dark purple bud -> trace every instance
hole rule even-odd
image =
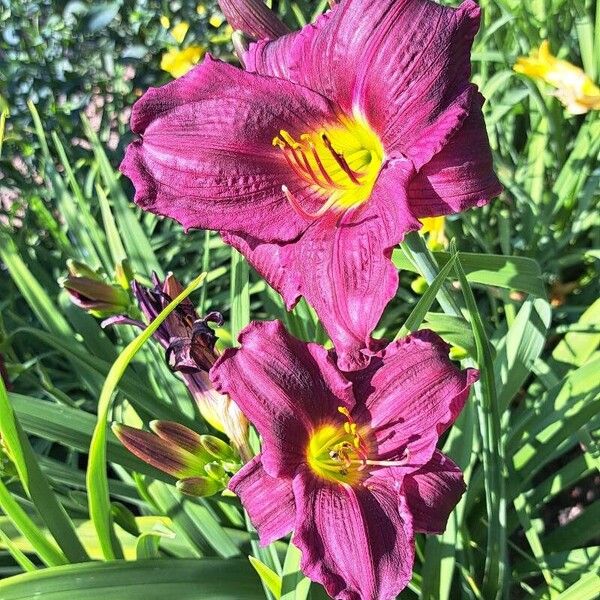
[[[266,39],[272,40],[287,34],[290,30],[279,18],[272,10],[267,7],[263,0],[218,0],[219,5],[228,22],[234,30],[238,30],[255,40]]]

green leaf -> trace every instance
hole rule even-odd
[[[540,268],[537,262],[529,258],[513,256],[459,252],[459,258],[468,282],[512,290],[518,290],[539,297],[545,298],[546,294]],[[396,249],[391,257],[397,268],[413,272],[420,272],[402,251]],[[441,267],[450,260],[450,254],[443,252],[435,252],[434,256]]]
[[[504,453],[501,435],[500,416],[495,383],[491,347],[473,294],[462,266],[462,259],[460,255],[456,263],[456,271],[463,293],[473,329],[477,351],[477,362],[480,369],[480,380],[474,386],[482,444],[487,516],[488,520],[487,544],[483,593],[486,598],[495,598],[501,589],[506,565],[506,505],[505,480],[503,471]]]
[[[230,284],[231,296],[231,336],[235,342],[239,333],[250,321],[249,277],[249,269],[247,261],[237,250],[231,247],[231,280]]]
[[[65,556],[55,544],[47,539],[43,532],[27,514],[16,501],[2,480],[0,480],[0,508],[5,515],[9,517],[11,521],[14,525],[30,543],[34,550],[45,564],[49,566],[53,566],[62,565],[68,562]]]
[[[88,498],[90,516],[95,525],[100,543],[106,558],[111,559],[122,556],[122,551],[114,531],[110,507],[109,492],[106,468],[106,452],[107,422],[113,394],[127,366],[134,356],[174,309],[203,282],[207,274],[203,273],[195,279],[171,302],[161,312],[121,353],[111,368],[102,390],[98,405],[98,421],[91,440],[87,476]]]
[[[280,600],[281,596],[282,579],[279,575],[258,559],[252,556],[248,556],[250,563],[256,571],[264,584],[277,600]]]
[[[419,300],[409,316],[398,332],[395,338],[396,340],[418,329],[434,301],[450,272],[454,267],[456,258],[452,257],[440,271]]]
[[[551,312],[550,305],[544,300],[540,298],[533,300],[527,300],[522,306],[507,334],[497,346],[497,354],[494,364],[498,397],[498,404],[501,410],[505,410],[531,372],[533,365],[540,355],[545,345],[546,335],[551,319]]]
[[[0,526],[0,541],[9,551],[12,556],[22,569],[27,572],[36,570],[37,568],[33,562],[19,549]]]
[[[150,243],[135,213],[131,208],[126,195],[121,186],[117,175],[113,169],[97,136],[86,117],[81,114],[85,133],[91,144],[100,172],[103,181],[109,192],[109,197],[113,203],[115,216],[132,268],[136,272],[148,275],[154,271],[161,277],[164,275]]]
[[[310,592],[311,586],[311,582],[300,570],[301,551],[290,541],[286,554],[284,562],[281,580],[281,600],[306,600]]]
[[[556,600],[596,600],[600,595],[600,575],[597,571],[588,573],[582,577],[575,583],[557,597]]]
[[[21,257],[16,245],[6,233],[0,231],[0,258],[8,270],[16,286],[44,327],[52,333],[72,337],[73,333],[67,322],[58,311],[46,291],[33,275]]]
[[[420,328],[427,328],[434,331],[450,344],[464,348],[470,357],[476,357],[476,348],[472,330],[469,324],[463,318],[439,313],[434,313],[428,312],[425,317],[425,321]]]
[[[76,534],[73,523],[62,506],[58,501],[38,463],[36,456],[26,435],[23,431],[11,407],[2,378],[0,376],[0,433],[3,443],[7,449],[14,463],[23,487],[58,544],[68,559],[73,562],[88,561],[88,557]]]
[[[30,600],[38,597],[50,600],[162,600],[169,598],[180,600],[264,600],[262,589],[254,572],[246,560],[222,560],[206,559],[200,560],[162,559],[131,562],[117,561],[106,563],[89,563],[50,568],[16,576],[0,581],[0,599],[5,600]]]

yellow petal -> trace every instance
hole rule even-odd
[[[170,20],[168,16],[162,15],[160,18],[160,22],[163,28],[168,29],[170,26]]]
[[[169,73],[172,77],[177,78],[185,74],[198,62],[205,52],[204,48],[199,46],[191,46],[182,50],[172,49],[162,55],[160,68]]]
[[[428,246],[433,250],[439,250],[447,245],[447,239],[445,235],[445,216],[437,216],[439,217],[421,218],[422,227],[420,230],[421,235],[428,234]]]
[[[205,5],[201,3],[199,3],[196,7],[196,11],[198,15],[202,16],[206,14],[207,10]]]
[[[173,27],[170,31],[171,36],[175,39],[177,43],[181,44],[183,41],[189,29],[189,25],[186,21],[182,21]]]

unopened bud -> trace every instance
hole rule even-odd
[[[223,466],[219,463],[215,462],[212,462],[205,465],[204,468],[209,477],[221,483],[226,482],[228,478],[227,474]]]
[[[113,431],[122,444],[132,453],[143,461],[168,474],[178,479],[192,477],[204,472],[205,462],[200,458],[192,454],[186,450],[151,433],[142,430],[129,427],[120,423],[116,423],[111,426]]]
[[[429,287],[426,280],[422,276],[418,276],[416,279],[411,282],[411,288],[416,294],[420,295],[424,294]]]
[[[452,360],[462,360],[468,357],[469,355],[468,351],[464,348],[456,345],[451,347],[450,350],[449,355]]]
[[[267,39],[272,40],[287,34],[291,31],[279,18],[272,10],[267,7],[263,0],[218,0],[219,5],[228,22],[235,30],[239,30],[255,40]]]
[[[175,422],[169,421],[160,421],[156,420],[149,424],[151,430],[163,440],[183,449],[202,460],[203,463],[214,460],[214,455],[207,451],[202,441],[201,435],[185,426]]]
[[[104,317],[126,311],[130,303],[129,294],[119,286],[106,283],[101,276],[82,263],[74,261],[68,261],[69,274],[60,281],[61,286],[66,290],[72,303],[93,315],[99,317]]]
[[[236,458],[234,450],[222,440],[213,435],[200,435],[202,447],[214,458],[225,461],[229,461]]]
[[[211,496],[224,489],[224,486],[219,482],[214,479],[207,477],[194,477],[179,480],[176,484],[177,489],[184,494],[192,496],[204,497]]]

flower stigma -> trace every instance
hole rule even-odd
[[[381,141],[362,117],[341,117],[339,123],[308,133],[302,133],[296,138],[284,129],[273,140],[273,145],[280,149],[290,168],[297,176],[310,185],[313,190],[327,198],[319,210],[314,213],[308,212],[302,208],[287,186],[282,186],[283,191],[293,208],[302,216],[310,220],[317,219],[330,210],[340,212],[355,208],[367,201],[371,194],[384,159],[384,151]]]

